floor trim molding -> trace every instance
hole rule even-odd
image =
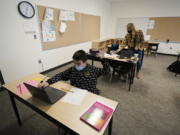
[[[175,54],[170,54],[160,53],[156,53],[160,55],[161,55],[174,56],[178,56],[178,53],[177,55]]]
[[[71,61],[67,62],[63,64],[57,66],[44,71],[40,72],[41,74],[45,74],[52,71],[67,65],[72,63],[74,61]]]

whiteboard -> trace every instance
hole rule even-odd
[[[116,32],[115,36],[117,37],[115,38],[124,38],[127,33],[127,24],[129,23],[133,23],[135,26],[136,30],[142,30],[144,34],[146,40],[146,36],[149,23],[149,18],[119,18],[117,21]]]

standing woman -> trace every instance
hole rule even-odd
[[[140,30],[136,30],[134,25],[133,23],[129,23],[127,26],[127,32],[128,32],[125,37],[125,41],[124,42],[127,47],[128,45],[128,48],[133,50],[135,54],[138,54],[138,59],[139,57],[137,65],[136,78],[139,79],[140,79],[140,72],[142,65],[143,54],[143,50],[144,36],[142,31]]]

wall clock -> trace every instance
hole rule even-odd
[[[32,18],[35,14],[35,10],[33,6],[30,2],[24,1],[23,1],[19,3],[18,6],[18,12],[21,13],[19,14],[25,18]]]

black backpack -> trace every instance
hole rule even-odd
[[[168,70],[174,73],[179,74],[180,74],[180,54],[177,59],[177,60],[167,67],[167,71]]]
[[[170,65],[167,67],[167,71],[168,70],[175,73],[180,73],[179,65],[180,63],[179,61],[176,61],[174,62]]]

